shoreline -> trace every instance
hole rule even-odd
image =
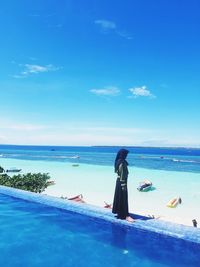
[[[167,171],[154,170],[130,167],[129,172],[128,188],[129,196],[129,212],[145,216],[152,215],[160,220],[172,222],[189,226],[193,226],[192,221],[195,218],[200,225],[200,216],[198,210],[197,203],[200,203],[200,194],[198,191],[200,184],[199,174],[195,173],[191,173]],[[1,158],[1,165],[6,168],[15,166],[22,168],[23,172],[21,173],[34,172],[50,173],[51,179],[55,181],[55,185],[49,186],[43,193],[51,196],[55,196],[59,198],[62,196],[69,198],[77,195],[82,194],[85,202],[98,207],[104,207],[104,201],[111,205],[113,199],[116,177],[113,171],[113,167],[96,165],[81,164],[77,167],[73,167],[71,163],[67,162],[59,162],[37,161]],[[147,178],[153,182],[153,186],[155,186],[155,190],[148,192],[139,192],[137,189],[138,183],[146,178]],[[176,196],[180,196],[183,202],[175,208],[170,208],[166,207],[169,200]]]

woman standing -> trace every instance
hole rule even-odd
[[[114,168],[115,166],[115,172],[117,173],[118,177],[117,176],[115,191],[113,204],[112,213],[117,214],[117,218],[121,219],[125,219],[129,222],[133,222],[135,220],[129,216],[128,203],[127,178],[128,180],[128,163],[126,160],[127,154],[128,156],[129,151],[125,149],[120,149],[117,154],[115,161]]]

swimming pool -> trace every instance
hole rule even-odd
[[[25,267],[46,266],[50,267],[75,266],[92,266],[96,267],[104,265],[104,267],[128,265],[127,266],[161,267],[168,266],[176,267],[193,266],[199,266],[200,248],[200,244],[137,228],[109,221],[99,218],[57,208],[12,197],[4,194],[0,194],[0,224],[1,228],[0,239],[0,266]]]

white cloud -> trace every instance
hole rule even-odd
[[[118,30],[117,26],[116,26],[115,22],[107,20],[103,20],[103,19],[101,20],[96,20],[94,23],[100,26],[101,30],[105,33],[112,31],[113,32],[119,36],[129,40],[133,39],[132,38],[132,36],[126,32],[124,31]]]
[[[146,97],[155,98],[155,96],[149,91],[151,90],[148,90],[146,86],[144,86],[140,87],[130,88],[129,90],[131,93],[133,98],[134,97]]]
[[[36,124],[22,123],[17,123],[12,121],[8,121],[2,120],[0,122],[0,130],[6,130],[23,131],[35,131],[49,129],[49,126]]]
[[[23,64],[25,65],[21,65],[19,66],[23,66],[24,69],[19,74],[15,75],[12,76],[15,78],[24,78],[30,75],[35,74],[47,72],[54,71],[56,71],[60,69],[59,67],[55,67],[54,65],[50,64],[42,66],[43,65],[29,64]]]
[[[119,95],[120,91],[117,87],[111,87],[113,86],[109,87],[108,87],[100,89],[91,89],[90,92],[99,96],[115,96]]]
[[[112,30],[116,29],[116,24],[114,22],[106,20],[97,20],[96,19],[95,24],[97,24],[104,30]]]
[[[34,73],[45,72],[49,71],[49,68],[47,66],[33,65],[29,64],[25,64],[25,71],[22,73],[25,74]]]
[[[54,66],[51,64],[45,66],[37,65],[25,64],[25,69],[24,73],[26,74],[37,73],[44,72],[55,71],[59,69],[59,68]]]
[[[122,37],[126,39],[131,40],[134,38],[128,33],[120,31],[116,31],[117,34]]]

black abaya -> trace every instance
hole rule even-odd
[[[112,212],[118,215],[116,216],[120,219],[126,219],[127,216],[129,216],[128,207],[128,193],[127,188],[128,170],[127,163],[124,159],[124,161],[122,161],[118,168],[117,173],[118,175],[116,183],[114,198]]]

